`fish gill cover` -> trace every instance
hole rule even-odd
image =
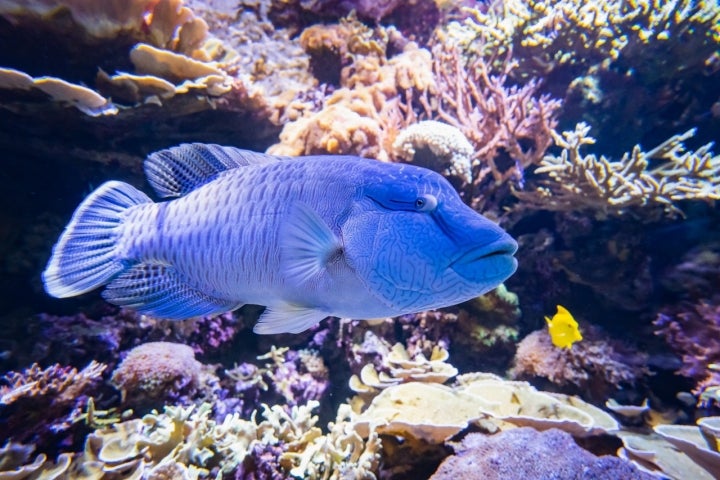
[[[476,452],[494,456],[495,472],[522,472],[523,478],[573,478],[590,463],[609,478],[717,478],[720,474],[717,448],[720,276],[720,162],[714,142],[720,131],[720,7],[716,1],[452,1],[382,2],[322,0],[204,1],[160,0],[119,1],[37,0],[0,3],[0,146],[4,157],[0,241],[3,254],[0,404],[0,475],[29,478],[436,478],[478,474]],[[584,339],[554,344],[563,324]],[[553,329],[547,327],[559,304],[572,313]],[[290,335],[254,335],[255,325],[260,332],[299,331]]]

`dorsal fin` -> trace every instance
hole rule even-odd
[[[193,143],[179,145],[171,148],[154,152],[147,157],[144,164],[145,172],[149,183],[160,197],[179,197],[216,178],[218,174],[231,169],[251,165],[260,165],[277,161],[280,157],[240,149],[212,144]]]

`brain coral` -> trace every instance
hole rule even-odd
[[[127,398],[130,394],[134,403],[150,399],[167,399],[176,398],[183,394],[192,394],[198,387],[202,368],[202,364],[195,359],[193,349],[187,345],[165,342],[149,342],[136,347],[128,352],[127,356],[113,372],[112,381],[123,393],[123,398]]]

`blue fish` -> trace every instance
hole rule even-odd
[[[210,144],[185,144],[151,154],[144,163],[148,181],[161,198],[179,197],[155,204],[147,195],[128,184],[112,180],[100,186],[81,203],[54,248],[42,279],[47,292],[54,297],[72,297],[106,285],[103,295],[108,302],[159,318],[181,319],[230,311],[248,303],[267,306],[254,329],[259,334],[300,333],[328,316],[362,319],[394,316],[461,303],[495,288],[516,270],[516,243],[503,229],[465,205],[450,184],[440,175],[424,168],[347,156],[280,157]]]

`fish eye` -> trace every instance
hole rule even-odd
[[[416,211],[423,212],[430,212],[434,211],[437,206],[437,198],[433,195],[425,194],[417,197],[414,204]]]

